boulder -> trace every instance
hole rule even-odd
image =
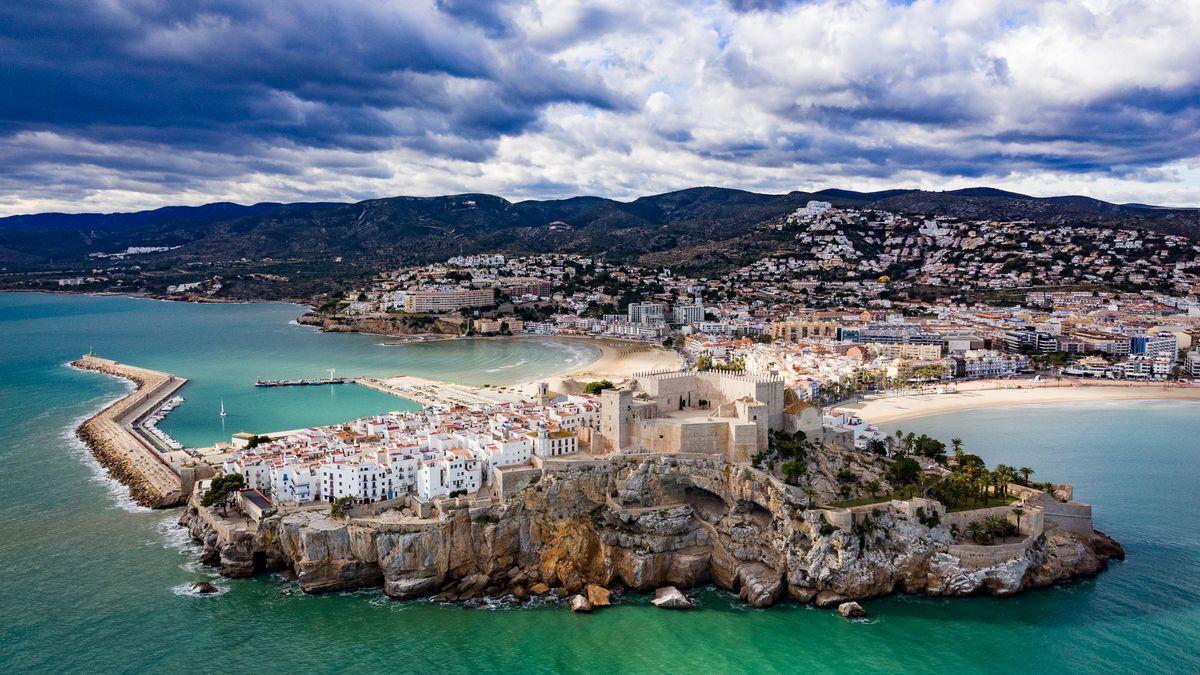
[[[593,607],[605,607],[611,605],[610,591],[596,584],[587,584],[586,591],[587,598]]]
[[[846,601],[847,598],[833,591],[826,590],[818,592],[813,603],[820,608],[832,608]]]
[[[546,583],[538,582],[531,585],[529,588],[530,593],[540,596],[545,595],[550,592],[550,587]]]
[[[651,601],[656,607],[667,609],[685,610],[694,608],[695,604],[674,586],[668,586],[657,589],[655,593],[655,598]]]
[[[839,614],[846,618],[861,618],[867,615],[866,611],[862,608],[860,604],[851,600],[850,602],[844,602],[838,605],[837,610]]]
[[[742,601],[757,607],[768,607],[772,605],[784,594],[784,584],[782,575],[771,568],[760,563],[753,563],[742,566],[737,572],[740,583],[739,597]]]
[[[511,593],[514,599],[519,602],[523,602],[531,596],[528,591],[523,585],[518,585],[513,588]]]
[[[193,584],[192,589],[195,592],[201,594],[210,594],[218,592],[218,588],[206,580]]]
[[[460,599],[468,599],[477,595],[489,584],[489,578],[487,575],[479,574],[473,574],[464,578],[459,584],[456,589]]]
[[[588,598],[582,595],[575,595],[570,598],[569,604],[570,610],[577,613],[587,613],[592,611],[593,605]]]

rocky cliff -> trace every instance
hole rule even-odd
[[[304,591],[317,592],[381,585],[389,597],[411,598],[436,594],[447,600],[463,600],[480,594],[525,596],[530,592],[577,593],[588,584],[646,590],[667,585],[690,587],[711,583],[734,592],[751,605],[767,606],[786,598],[825,606],[899,591],[932,595],[1007,594],[1101,571],[1110,559],[1124,557],[1119,545],[1099,532],[1085,538],[1050,532],[1007,558],[979,560],[962,555],[945,528],[926,525],[899,504],[886,504],[855,514],[806,508],[794,490],[758,470],[706,455],[617,455],[605,460],[549,463],[539,479],[499,506],[450,509],[426,520],[394,511],[378,516],[334,520],[315,509],[276,515],[241,529],[192,502],[181,521],[204,547],[204,558],[232,577],[270,570],[291,569]]]
[[[463,330],[460,319],[454,315],[435,316],[431,315],[379,314],[352,317],[322,314],[311,310],[297,318],[297,323],[316,327],[325,332],[358,332],[401,337],[420,335],[460,335]]]

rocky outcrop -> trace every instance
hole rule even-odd
[[[182,520],[203,548],[202,558],[232,577],[273,569],[290,569],[303,589],[310,593],[381,585],[389,596],[404,599],[435,595],[441,600],[460,601],[479,596],[579,595],[592,606],[602,606],[601,591],[617,586],[646,592],[667,587],[689,588],[710,583],[737,593],[744,603],[764,607],[786,599],[829,607],[895,592],[953,596],[980,593],[1006,595],[1100,571],[1110,558],[1121,558],[1120,546],[1099,532],[1083,538],[1051,531],[1011,554],[971,555],[941,526],[929,527],[904,504],[884,504],[854,513],[803,508],[807,500],[767,473],[711,455],[616,455],[607,459],[564,463],[561,469],[546,468],[541,477],[500,506],[445,511],[439,518],[420,520],[414,517],[332,520],[315,509],[268,517],[252,531],[226,529],[216,513],[190,505]]]
[[[685,610],[694,608],[694,603],[674,586],[667,586],[667,587],[656,589],[655,598],[651,601],[654,606],[664,609]]]
[[[325,332],[359,332],[392,336],[437,335],[460,335],[463,331],[461,319],[452,315],[436,316],[397,314],[373,314],[362,316],[349,316],[324,314],[313,311],[304,314],[297,318],[297,323],[316,327]]]
[[[837,612],[842,616],[846,618],[860,618],[865,617],[867,613],[858,602],[850,601],[838,605]]]

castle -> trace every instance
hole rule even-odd
[[[784,382],[777,377],[747,375],[721,371],[638,373],[624,388],[604,390],[601,395],[600,429],[594,436],[593,447],[600,452],[639,450],[657,453],[681,452],[719,454],[740,462],[749,461],[753,455],[767,447],[769,430],[784,430]]]

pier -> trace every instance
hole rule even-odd
[[[136,389],[83,423],[76,431],[100,462],[121,482],[130,487],[132,497],[137,503],[154,508],[164,508],[181,504],[185,501],[195,480],[211,475],[211,469],[205,465],[180,466],[170,460],[170,448],[142,427],[142,421],[152,414],[189,381],[185,378],[124,364],[92,355],[86,355],[71,364],[79,368],[103,373],[132,381],[137,385]]]
[[[255,383],[255,387],[275,387],[298,386],[317,386],[324,385],[343,384],[354,381],[354,378],[344,377],[330,377],[332,378],[314,379],[296,379],[268,380],[258,379]]]

